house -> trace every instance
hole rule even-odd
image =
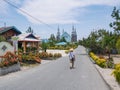
[[[23,52],[25,53],[35,51],[33,52],[38,52],[39,51],[39,47],[40,39],[37,39],[39,38],[34,35],[35,34],[29,33],[25,33],[21,34],[17,36],[18,38],[18,46],[19,48],[23,48]]]
[[[11,41],[11,37],[13,36],[17,36],[17,35],[21,34],[21,30],[20,32],[15,26],[10,26],[8,27],[1,27],[0,30],[0,35],[4,37],[5,37],[5,38],[7,41]]]
[[[0,28],[0,35],[4,37],[5,37],[5,38],[8,42],[12,43],[12,39],[15,35],[18,39],[18,48],[23,48],[24,53],[28,52],[27,51],[27,48],[31,47],[29,48],[34,49],[32,51],[38,50],[39,48],[40,37],[36,35],[34,35],[31,33],[23,33],[22,35],[21,31],[20,31],[14,26],[10,26],[8,27],[4,27]]]
[[[61,38],[63,38],[67,41],[65,42],[71,42],[71,37],[67,32],[63,32],[63,35],[62,33]]]

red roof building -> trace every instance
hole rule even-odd
[[[21,34],[21,30],[20,32],[15,26],[12,26],[8,27],[1,27],[0,30],[0,36],[6,37],[4,38],[8,41],[11,40],[12,35],[13,36],[16,36],[20,34]]]

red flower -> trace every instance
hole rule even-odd
[[[8,61],[4,61],[4,65],[7,66],[8,66],[9,62]]]

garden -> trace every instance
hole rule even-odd
[[[22,51],[20,51],[19,50],[18,55],[9,51],[4,54],[6,55],[0,56],[1,59],[0,62],[0,75],[6,74],[10,72],[10,69],[8,69],[14,66],[15,65],[19,65],[19,69],[17,70],[20,70],[20,66],[24,67],[25,66],[29,67],[30,66],[35,66],[41,64],[41,61],[42,59],[47,60],[56,60],[58,58],[62,57],[61,53],[53,53],[55,54],[44,52],[40,52],[36,54],[37,53],[33,53],[31,52],[27,54],[22,53]],[[13,70],[14,71],[18,71],[13,69],[16,67],[12,68]],[[4,72],[2,71],[5,70]],[[6,71],[5,69],[6,67]],[[5,72],[7,73],[4,73]]]
[[[1,60],[0,61],[0,75],[2,75],[12,72],[20,70],[20,63],[19,62],[21,61],[21,57],[19,57],[15,54],[11,52],[7,51],[9,52],[5,52],[7,53],[3,56],[0,56]]]
[[[108,30],[104,29],[93,30],[87,38],[83,38],[82,40],[79,40],[79,44],[82,45],[87,48],[88,53],[94,62],[98,65],[103,68],[107,68],[114,69],[112,73],[112,74],[115,78],[118,83],[120,84],[120,62],[116,63],[113,63],[116,61],[113,56],[117,56],[120,55],[120,19],[119,8],[118,10],[115,6],[114,8],[111,15],[113,19],[113,20],[109,25],[111,29],[112,27],[113,31]]]
[[[114,64],[113,60],[106,58],[105,57],[96,55],[92,52],[91,51],[89,55],[92,59],[92,61],[93,59],[95,63],[102,68],[109,68],[114,69],[112,73],[110,74],[113,75],[115,77],[116,81],[120,84],[120,63],[116,64]]]

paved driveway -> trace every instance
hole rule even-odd
[[[68,56],[60,58],[61,59],[52,62],[41,65],[31,69],[25,71],[21,71],[7,76],[3,76],[3,78],[0,78],[0,90],[110,90],[109,88],[99,74],[92,63],[89,59],[85,51],[85,48],[81,46],[79,46],[74,52],[76,55],[75,69],[69,69],[69,60]]]

